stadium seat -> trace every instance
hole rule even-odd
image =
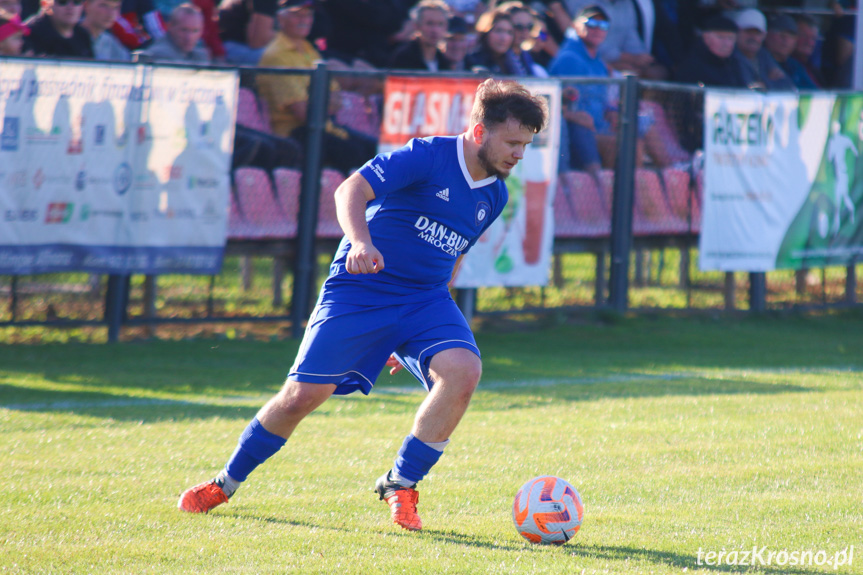
[[[326,168],[322,170],[318,221],[316,231],[317,236],[323,238],[339,238],[344,234],[337,220],[334,194],[339,185],[345,180],[345,176],[340,172],[333,169]]]
[[[380,133],[380,125],[381,119],[376,102],[372,101],[372,97],[366,98],[361,94],[349,91],[341,91],[341,106],[336,115],[336,122],[341,125],[378,139]]]
[[[644,235],[678,233],[686,231],[685,220],[676,216],[672,211],[666,198],[664,189],[658,173],[650,169],[641,168],[636,170],[633,223],[633,235]]]
[[[276,185],[277,199],[284,213],[288,219],[289,235],[294,237],[297,231],[302,175],[300,171],[294,169],[282,168],[278,168],[273,171],[273,176]]]
[[[271,186],[270,179],[265,171],[259,168],[242,167],[235,170],[234,175],[238,213],[241,217],[241,222],[235,222],[236,235],[231,237],[245,239],[284,238],[290,236],[290,228],[288,218],[277,201]]]
[[[253,129],[269,133],[271,129],[268,121],[265,121],[260,108],[258,99],[254,92],[250,89],[241,87],[239,91],[237,114],[237,123]]]
[[[594,180],[588,173],[580,171],[570,171],[561,174],[558,181],[558,187],[554,200],[555,236],[563,238],[607,236],[610,232],[610,217],[609,204],[601,195]]]

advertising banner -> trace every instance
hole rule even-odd
[[[863,95],[826,93],[810,95],[739,93],[708,91],[705,101],[705,177],[703,221],[700,242],[700,267],[704,270],[741,271],[763,271],[850,264],[863,254],[863,226],[858,215],[863,199],[863,159],[860,152],[863,139]]]
[[[5,62],[0,72],[0,111],[3,119],[0,158],[0,274],[25,274],[80,270],[98,273],[217,273],[221,267],[225,243],[230,189],[230,170],[238,84],[236,72],[75,63]]]
[[[552,208],[556,188],[560,134],[560,87],[558,81],[548,80],[518,79],[531,90],[546,98],[551,112],[549,126],[525,149],[525,155],[506,180],[510,199],[503,213],[468,253],[455,280],[455,287],[470,288],[486,286],[513,286],[546,285],[548,281],[554,232]],[[476,89],[481,80],[402,77],[387,77],[381,135],[380,151],[385,152],[401,147],[411,138],[438,135],[457,135],[467,130]]]

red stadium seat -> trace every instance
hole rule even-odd
[[[341,91],[341,106],[336,115],[336,122],[339,124],[376,138],[380,136],[380,127],[381,119],[376,103],[358,93],[349,91]]]
[[[633,235],[642,235],[678,233],[686,231],[687,227],[684,220],[673,213],[666,198],[664,189],[658,173],[652,170],[642,168],[636,170],[635,179],[635,189],[633,223]]]
[[[596,237],[607,236],[610,232],[610,201],[606,201],[604,192],[600,194],[595,181],[588,173],[579,171],[570,171],[560,175],[554,201],[555,229],[555,236],[563,238],[582,237]]]
[[[234,175],[238,213],[242,218],[240,222],[236,222],[236,233],[232,237],[245,239],[284,238],[289,236],[290,228],[287,217],[277,202],[267,173],[259,168],[243,167],[235,170]]]
[[[289,235],[294,236],[297,230],[302,176],[300,171],[294,169],[282,168],[278,168],[273,171],[273,176],[276,185],[277,199],[284,213],[288,219]]]
[[[322,170],[320,195],[319,204],[319,216],[316,231],[317,237],[328,238],[342,238],[343,232],[337,220],[334,193],[340,184],[345,180],[345,176],[340,172],[333,169],[326,168]]]

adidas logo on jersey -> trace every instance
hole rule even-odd
[[[449,190],[450,189],[446,188],[444,189],[439,191],[436,195],[438,197],[448,202],[449,200]]]

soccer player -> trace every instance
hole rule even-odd
[[[389,505],[393,522],[410,531],[423,527],[416,509],[418,494],[415,486],[435,465],[466,410],[481,375],[480,353],[470,328],[447,289],[465,253],[500,214],[509,198],[503,180],[523,157],[525,148],[544,127],[548,115],[545,101],[517,83],[488,79],[478,86],[467,132],[457,136],[415,139],[394,152],[376,156],[348,178],[335,192],[338,218],[345,233],[313,311],[295,361],[281,390],[263,407],[241,435],[236,450],[216,478],[184,491],[177,506],[185,512],[206,512],[227,501],[254,468],[278,452],[302,419],[334,394],[369,393],[376,378],[386,364],[392,374],[405,367],[429,392],[419,409],[410,434],[405,439],[392,468],[376,481],[375,492]]]

